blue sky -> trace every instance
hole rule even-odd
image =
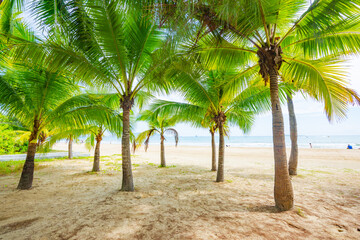
[[[348,110],[347,117],[338,122],[329,123],[323,109],[323,104],[317,102],[310,99],[304,99],[302,95],[300,93],[294,97],[294,103],[298,126],[298,135],[360,135],[360,106],[350,106]],[[251,132],[246,135],[253,136],[272,136],[272,125],[271,112],[257,116],[256,121],[251,131]],[[348,71],[348,76],[351,83],[351,87],[360,93],[360,57],[352,57],[349,62]],[[188,124],[178,124],[176,128],[181,136],[192,136],[196,135],[201,136],[206,136],[209,134],[207,129],[194,128]],[[289,135],[289,130],[287,106],[283,105],[282,107],[285,124],[285,133]],[[140,122],[136,124],[135,132],[140,132],[147,129],[147,124],[143,122]],[[230,132],[230,136],[239,136],[244,135],[237,127],[231,127]],[[181,101],[181,98],[175,94],[168,96],[160,96],[160,98],[177,101]]]

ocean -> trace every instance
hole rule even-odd
[[[342,135],[322,136],[309,136],[300,135],[298,138],[298,144],[299,148],[310,148],[310,142],[313,148],[332,149],[346,149],[348,144],[352,145],[354,149],[360,149],[360,135],[348,135],[340,136]],[[225,137],[225,144],[231,147],[272,147],[272,136],[232,136],[228,137]],[[211,135],[208,136],[180,136],[178,145],[187,146],[211,146]],[[106,136],[103,138],[103,142],[108,143],[119,143],[122,141],[114,136]],[[160,143],[160,139],[159,135],[154,135],[150,140],[150,145],[157,145]],[[174,145],[175,143],[173,135],[165,136],[166,140],[166,145]],[[290,136],[285,136],[286,144],[289,148],[291,145]],[[216,136],[216,142],[218,145],[218,136]]]

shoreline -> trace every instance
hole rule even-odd
[[[113,154],[121,154],[121,143],[117,143],[101,142],[101,150],[109,151]],[[326,150],[333,151],[354,151],[359,150],[356,145],[354,149],[338,148],[321,148],[317,147],[309,148],[311,147],[306,148],[298,147],[303,151],[322,151]],[[176,147],[172,144],[168,143],[169,144],[165,144],[166,148],[173,149],[180,149],[184,148],[188,149],[197,148],[208,148],[211,152],[211,148],[210,144],[208,145],[193,145],[181,144]],[[268,146],[264,147],[260,146],[257,147],[253,146],[237,146],[226,144],[230,146],[225,147],[225,151],[229,149],[233,149],[256,150],[262,150],[260,149],[268,150],[272,150],[273,148],[272,146]],[[94,149],[88,151],[85,147],[85,143],[73,143],[73,151],[76,152],[89,153],[93,155]],[[68,144],[64,142],[59,142],[54,145],[53,150],[68,151]],[[160,143],[149,143],[149,149],[153,149],[160,148]],[[144,152],[144,146],[142,146],[136,150],[136,153],[140,152]],[[288,146],[286,148],[287,153],[292,149]],[[217,149],[218,151],[218,145],[216,145]],[[131,153],[133,154],[132,148]]]
[[[304,149],[316,148],[325,149],[346,149],[349,143],[351,145],[356,149],[360,149],[360,135],[340,135],[334,136],[316,135],[312,136],[302,135],[298,135],[298,147]],[[234,147],[253,147],[260,148],[273,147],[273,141],[272,136],[230,136],[229,138],[225,138],[225,144]],[[179,145],[188,146],[211,146],[211,136],[179,136]],[[107,136],[103,138],[103,143],[121,144],[121,140],[111,136]],[[166,137],[165,145],[170,146],[175,144],[174,140],[171,135]],[[159,136],[153,136],[150,141],[150,145],[160,144]],[[289,148],[291,147],[291,142],[290,137],[286,134],[285,139],[286,146]],[[215,136],[215,142],[218,143],[218,136]]]

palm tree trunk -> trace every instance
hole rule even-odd
[[[296,118],[294,110],[294,107],[291,94],[290,94],[288,95],[287,96],[287,101],[289,116],[290,130],[291,146],[291,150],[288,169],[290,175],[297,175],[298,155],[297,133],[297,125]]]
[[[216,182],[223,182],[224,180],[224,153],[225,147],[224,134],[223,123],[224,122],[220,121],[219,126],[219,151],[218,164],[217,177]]]
[[[101,140],[96,137],[96,143],[94,155],[93,169],[91,170],[94,172],[99,172],[100,170],[100,144]]]
[[[72,136],[69,137],[68,148],[68,159],[72,159],[73,158],[73,154],[72,150],[73,140]]]
[[[33,131],[30,136],[29,141],[26,159],[23,168],[19,183],[18,184],[17,189],[26,190],[26,189],[30,189],[32,186],[34,170],[34,162],[37,145],[37,136],[39,124],[39,120],[35,120],[34,122],[34,126]]]
[[[293,207],[293,190],[292,185],[287,166],[287,161],[285,140],[284,129],[284,123],[283,118],[278,92],[278,77],[277,73],[275,69],[270,69],[270,88],[272,108],[273,141],[273,146],[275,165],[275,174],[274,193],[275,203],[277,208],[282,211],[288,210]]]
[[[211,139],[212,153],[212,166],[211,171],[215,171],[217,170],[216,161],[216,148],[215,139],[215,135],[214,131],[212,131],[210,130],[211,135]]]
[[[123,113],[123,124],[122,145],[122,168],[123,174],[121,191],[134,191],[133,177],[132,172],[131,160],[130,149],[130,115],[131,103],[129,102],[124,102],[122,103]]]
[[[161,164],[160,166],[162,167],[166,167],[165,154],[164,138],[165,137],[161,136],[161,145],[160,143],[161,147]]]

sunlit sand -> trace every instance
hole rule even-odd
[[[300,149],[298,176],[292,178],[295,195],[295,207],[291,211],[278,213],[274,207],[273,192],[273,177],[274,173],[272,148],[226,148],[225,159],[225,183],[215,183],[216,173],[209,171],[211,164],[211,147],[166,146],[166,157],[168,168],[157,168],[160,163],[159,146],[151,144],[147,153],[141,148],[132,159],[135,184],[135,192],[120,192],[121,180],[121,156],[111,154],[119,154],[121,147],[115,144],[103,144],[102,149],[101,172],[97,174],[89,173],[92,167],[92,159],[63,160],[40,163],[47,166],[36,171],[32,191],[15,191],[20,174],[0,176],[1,215],[0,239],[173,239],[359,239],[360,233],[360,150]],[[56,149],[66,149],[66,144],[57,144]],[[77,151],[85,150],[78,145],[73,148]]]

